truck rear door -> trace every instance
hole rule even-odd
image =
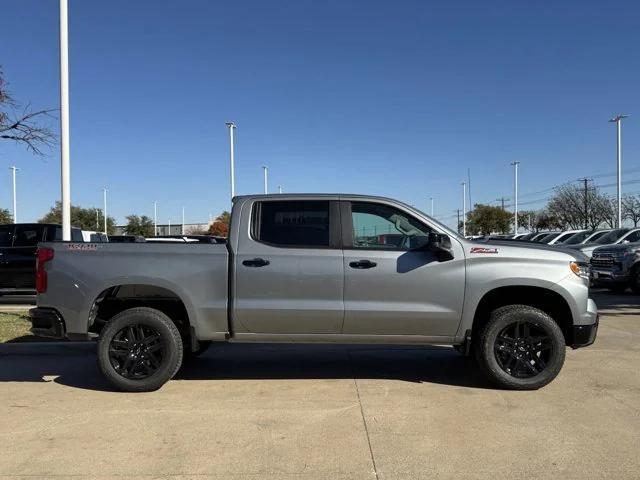
[[[235,259],[234,322],[237,331],[243,328],[252,333],[285,334],[329,334],[340,333],[343,319],[343,254],[340,243],[339,202],[326,200],[266,200],[254,201],[249,212],[243,210],[242,215],[250,215],[250,222],[240,222],[244,229],[249,223],[248,233],[242,232],[239,236]]]

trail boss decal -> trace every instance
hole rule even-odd
[[[498,249],[494,247],[472,247],[470,251],[470,253],[484,254],[496,254],[498,253]]]

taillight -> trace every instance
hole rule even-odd
[[[37,249],[36,272],[36,289],[37,293],[45,293],[47,289],[47,273],[44,268],[45,263],[53,259],[54,257],[54,250],[50,248],[41,247]]]

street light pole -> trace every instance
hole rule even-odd
[[[184,235],[185,235],[185,209],[183,205],[182,210],[182,219],[181,234]]]
[[[463,237],[466,237],[466,182],[462,182],[463,192]]]
[[[105,187],[101,190],[103,190],[103,194],[104,210],[103,208],[104,216],[104,233],[107,234],[107,188]]]
[[[283,193],[282,185],[281,187],[279,184],[278,189],[278,193],[281,194]]]
[[[231,195],[231,200],[235,195],[235,182],[234,159],[234,129],[238,127],[232,122],[227,122],[226,125],[229,129],[230,147],[230,173]]]
[[[626,118],[630,115],[620,114],[609,120],[609,122],[616,123],[617,131],[617,214],[618,228],[622,228],[622,211],[621,188],[621,158],[622,154],[621,135],[621,123],[622,119]]]
[[[59,9],[60,13],[59,20],[60,62],[60,134],[61,156],[61,199],[62,221],[62,241],[71,241],[70,200],[70,170],[69,147],[69,99],[68,76],[68,4],[67,0],[59,0]]]
[[[514,167],[514,234],[518,234],[518,166],[520,162],[515,161],[510,164]]]
[[[157,201],[154,201],[154,236],[157,236],[158,233],[157,228]]]
[[[431,217],[435,216],[434,215],[434,198],[432,197],[430,197],[431,209]]]
[[[268,194],[268,167],[266,166],[262,166],[263,170],[264,182],[264,194]]]
[[[13,197],[13,209],[12,213],[13,219],[13,223],[16,224],[18,222],[17,217],[17,202],[16,179],[16,173],[19,169],[15,166],[10,166],[12,167],[9,167],[12,171]]]

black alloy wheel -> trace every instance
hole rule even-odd
[[[542,372],[546,367],[553,353],[553,342],[551,337],[541,325],[525,321],[517,321],[502,329],[496,338],[494,348],[496,360],[501,369],[513,377],[522,379],[534,377]]]
[[[154,374],[161,367],[165,352],[165,346],[159,332],[150,326],[139,324],[126,326],[118,331],[113,337],[109,346],[109,360],[115,371],[124,378],[136,380],[146,378]]]

